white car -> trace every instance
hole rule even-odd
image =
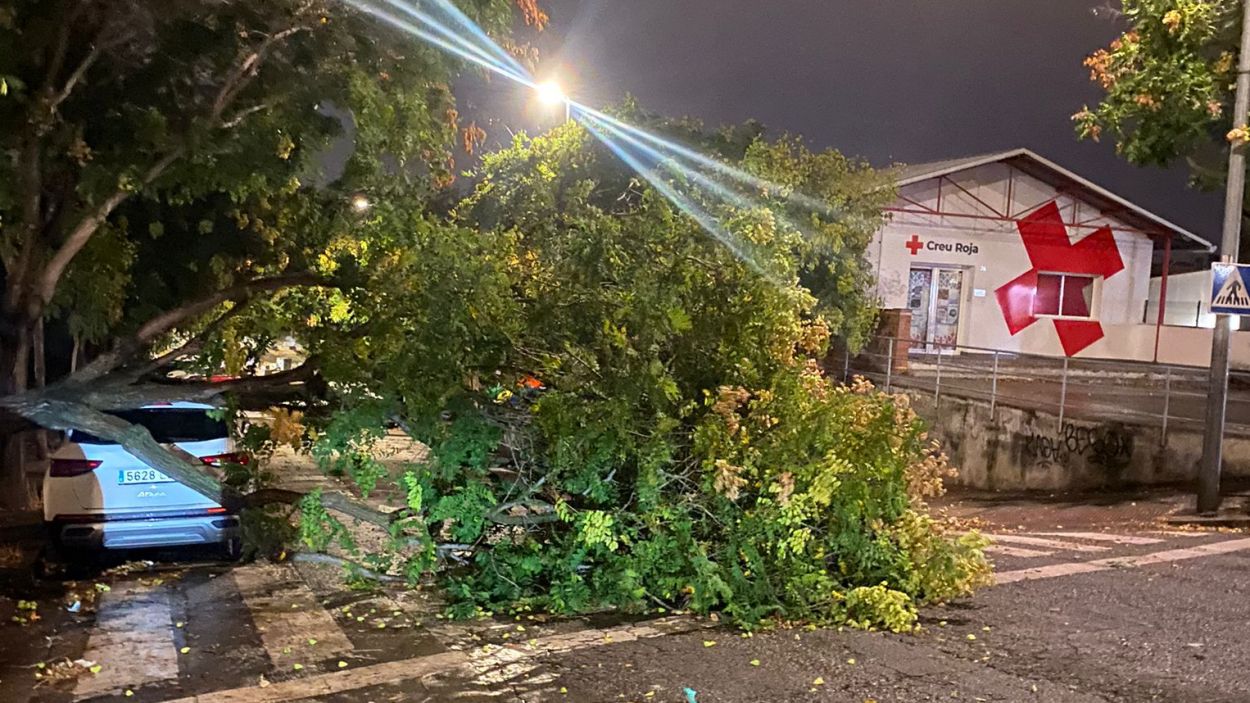
[[[225,508],[136,458],[119,445],[80,431],[69,431],[65,443],[54,452],[43,483],[44,518],[58,547],[65,549],[123,549],[193,545],[220,545],[229,558],[237,557],[241,547],[238,517]],[[226,423],[211,413],[213,406],[183,402],[113,413],[123,419],[146,427],[159,443],[175,445],[208,464],[249,463],[248,454],[237,451]]]

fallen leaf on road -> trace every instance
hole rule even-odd
[[[757,667],[761,665],[761,663],[759,659],[754,659],[750,661],[750,665],[752,666],[756,666]]]
[[[188,646],[183,646],[180,650],[179,649],[180,653],[185,654],[189,653],[190,649],[190,647]]]
[[[968,641],[975,641],[977,638],[975,634],[968,633],[966,637]]]
[[[346,668],[349,664],[345,661],[340,660],[337,664],[339,668]]]
[[[847,660],[847,664],[850,665],[855,665],[857,661],[853,658],[848,658]]]
[[[716,642],[712,640],[704,640],[702,645],[706,648],[708,648],[716,645]]]
[[[817,677],[812,681],[812,685],[817,686],[824,685],[825,683],[823,677]]]
[[[271,684],[263,674],[259,676],[258,686],[261,688],[265,688]]]
[[[293,670],[298,671],[303,670],[304,666],[300,663],[296,663],[292,665]]]

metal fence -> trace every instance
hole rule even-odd
[[[1198,367],[1087,358],[1063,358],[891,337],[876,337],[861,354],[844,353],[832,363],[842,362],[839,371],[846,381],[860,375],[887,391],[930,392],[939,407],[944,396],[988,401],[993,418],[1001,405],[1056,414],[1061,424],[1067,418],[1160,427],[1161,443],[1166,444],[1170,429],[1200,430],[1204,419],[1208,384],[1208,370]],[[1250,436],[1250,372],[1236,370],[1230,374],[1227,434]]]

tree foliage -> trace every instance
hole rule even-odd
[[[727,199],[660,168],[720,228],[711,233],[574,123],[483,156],[472,192],[456,203],[449,193],[451,145],[458,133],[444,58],[340,5],[320,2],[17,1],[0,14],[0,120],[20,127],[0,136],[6,154],[0,185],[0,253],[6,271],[4,359],[12,391],[0,404],[48,428],[86,428],[230,507],[261,506],[248,516],[249,533],[299,539],[307,549],[344,551],[372,571],[398,573],[413,581],[438,572],[462,616],[500,607],[572,612],[601,606],[718,609],[745,623],[791,619],[908,629],[918,603],[964,593],[987,573],[975,538],[949,539],[922,511],[946,467],[903,400],[830,382],[818,366],[834,335],[857,346],[875,323],[864,252],[892,194],[888,177],[831,151],[814,153],[794,138],[765,139],[756,125],[709,134],[693,123],[664,124],[627,105],[622,114],[712,151],[760,180]],[[382,513],[343,493],[296,494],[268,485],[264,473],[212,470],[155,443],[147,432],[107,413],[157,401],[225,398],[238,409],[299,400],[301,413],[271,427],[249,426],[243,439],[263,449],[294,442],[356,490],[394,508]],[[20,378],[35,323],[48,318],[99,344],[93,359],[57,384],[25,391]],[[318,178],[315,158],[342,129],[318,104],[351,114],[354,153],[338,179]],[[428,459],[392,472],[375,450],[390,423],[429,446]],[[475,0],[464,6],[493,33],[507,29],[514,6],[534,26],[546,20],[533,1]],[[309,354],[306,364],[284,373],[256,375],[257,358],[288,336]],[[345,515],[386,528],[387,544],[363,549],[342,521]],[[216,384],[174,376],[175,368],[201,377],[226,371],[241,378]],[[296,525],[267,529],[286,517],[272,503],[298,506]],[[361,192],[374,204],[362,213],[346,206]]]
[[[454,179],[452,156],[461,127],[448,82],[458,67],[439,51],[338,2],[303,0],[263,2],[180,0],[12,0],[0,4],[0,205],[0,262],[3,266],[0,329],[0,405],[48,427],[63,428],[71,411],[77,422],[107,420],[89,412],[177,395],[212,397],[230,389],[181,384],[168,376],[175,363],[195,358],[200,370],[247,372],[277,335],[299,333],[278,310],[295,305],[324,317],[343,307],[338,289],[365,280],[354,260],[358,253],[380,251],[355,231],[359,218],[347,205],[359,193],[378,200],[399,196],[426,205]],[[42,368],[44,322],[73,336],[92,363],[45,391],[29,371]],[[508,0],[472,0],[465,11],[490,33],[508,32],[516,5]],[[325,151],[344,134],[344,120],[352,122],[352,144],[341,174],[321,174]],[[236,385],[234,391],[306,384],[314,366],[298,375]],[[162,468],[194,484],[186,464],[166,460]],[[293,293],[290,288],[320,286],[316,293]],[[20,472],[20,461],[9,460],[5,469]]]
[[[1231,124],[1231,107],[1235,83],[1241,20],[1241,3],[1234,0],[1123,0],[1122,20],[1128,24],[1126,30],[1106,48],[1094,52],[1085,61],[1091,80],[1107,93],[1095,107],[1087,106],[1073,116],[1079,137],[1091,139],[1112,138],[1118,153],[1134,164],[1168,166],[1183,158],[1190,166],[1198,185],[1211,186],[1223,183],[1225,155],[1230,142],[1239,147],[1250,141],[1246,126]]]
[[[861,387],[846,389],[824,377],[818,364],[832,335],[860,336],[875,314],[863,291],[865,249],[891,191],[884,177],[833,152],[812,153],[795,140],[749,139],[738,164],[751,172],[839,206],[839,218],[799,212],[786,200],[706,204],[742,246],[728,248],[643,182],[579,126],[569,125],[484,156],[477,188],[456,209],[455,245],[447,244],[447,228],[413,226],[405,271],[385,285],[367,285],[351,304],[351,323],[391,332],[393,339],[370,336],[367,356],[345,348],[343,366],[360,375],[350,385],[373,393],[353,422],[334,422],[319,439],[321,455],[341,460],[369,443],[368,428],[395,402],[413,433],[430,447],[429,459],[396,477],[403,504],[389,555],[371,555],[370,563],[424,576],[449,552],[473,552],[469,563],[445,573],[460,615],[501,608],[570,612],[605,606],[723,610],[743,623],[792,618],[908,628],[918,602],[951,597],[979,582],[986,568],[975,541],[952,542],[922,512],[921,500],[945,467],[904,402]],[[397,217],[379,215],[370,226],[391,228]]]

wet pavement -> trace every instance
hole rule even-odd
[[[0,702],[72,702],[431,701],[657,701],[695,703],[766,701],[1245,701],[1250,687],[1250,634],[1246,634],[1250,533],[1170,529],[1157,521],[1186,497],[1144,493],[1099,500],[954,496],[940,507],[993,536],[992,554],[1001,583],[969,599],[924,610],[922,632],[912,635],[797,629],[746,635],[713,621],[669,614],[631,622],[612,615],[561,621],[528,616],[453,623],[441,618],[442,602],[426,591],[346,589],[338,569],[294,563],[233,565],[203,560],[169,560],[73,580],[36,581],[11,568],[0,586]],[[78,613],[65,609],[77,599]]]

